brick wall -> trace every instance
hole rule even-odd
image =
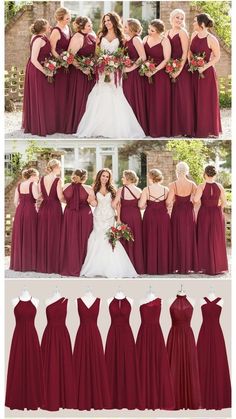
[[[167,186],[168,184],[174,180],[175,174],[175,168],[176,164],[174,160],[173,159],[172,152],[170,151],[151,151],[146,153],[147,157],[147,173],[149,172],[148,171],[155,168],[161,170],[161,173],[162,171],[164,177],[163,184]]]

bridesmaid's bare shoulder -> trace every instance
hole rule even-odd
[[[219,42],[216,36],[211,33],[208,33],[208,40],[209,40],[211,44],[215,44],[219,45]]]
[[[180,37],[185,38],[189,38],[189,34],[187,30],[185,28],[181,28],[179,34]]]
[[[148,35],[146,35],[143,39],[143,43],[146,43],[148,38]]]

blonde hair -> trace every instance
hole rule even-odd
[[[123,175],[126,179],[127,180],[131,182],[131,183],[138,184],[139,180],[139,179],[135,171],[131,170],[124,170],[123,173]]]
[[[54,168],[58,166],[61,167],[61,162],[57,159],[51,159],[47,164],[46,169],[49,173],[53,171]]]
[[[46,19],[40,18],[42,19],[36,19],[32,25],[30,26],[30,30],[33,35],[37,35],[46,30],[46,25],[47,27],[48,21]]]
[[[181,14],[184,18],[183,22],[183,26],[185,29],[185,12],[181,9],[174,9],[170,14],[170,24],[172,24],[173,19],[176,15]]]
[[[136,34],[141,35],[143,28],[139,20],[137,19],[132,18],[128,18],[127,20],[127,24],[131,32]]]
[[[39,173],[37,169],[30,167],[31,168],[27,168],[22,171],[22,178],[26,180],[30,178],[32,176],[39,176]]]
[[[57,9],[54,15],[54,18],[58,21],[60,21],[64,19],[65,15],[70,14],[70,13],[69,9],[62,7],[61,7]]]
[[[72,183],[82,183],[86,181],[87,177],[87,170],[83,169],[79,169],[75,170],[72,174],[71,179]]]
[[[152,179],[153,183],[158,183],[162,181],[163,179],[163,175],[161,171],[157,169],[152,169],[150,170],[149,171],[149,177]]]
[[[189,167],[187,163],[185,162],[179,162],[176,166],[176,174],[179,175],[188,175],[189,173]]]

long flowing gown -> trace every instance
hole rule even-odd
[[[104,76],[102,75],[99,80],[93,88],[88,97],[86,108],[85,112],[79,124],[76,135],[81,138],[90,137],[121,138],[142,138],[146,136],[138,122],[132,109],[124,95],[121,83],[116,86],[114,81],[114,77],[111,74],[111,82],[104,82]],[[116,38],[110,42],[103,36],[100,46],[103,51],[107,51],[111,54],[117,50],[119,46],[119,40]]]
[[[110,191],[105,196],[99,192],[96,194],[98,204],[94,211],[93,226],[93,230],[89,238],[86,258],[81,270],[81,276],[92,277],[96,276],[107,277],[136,277],[137,274],[125,250],[120,242],[117,242],[114,251],[108,240],[106,233],[109,228],[113,226],[115,222],[114,215],[115,215],[114,210],[111,205],[112,199]]]
[[[211,302],[207,297],[204,297],[205,303],[201,306],[203,321],[199,334],[197,344],[199,367],[200,380],[202,403],[202,408],[209,409],[214,409],[218,410],[231,407],[231,386],[228,362],[224,336],[220,324],[220,318],[222,307],[217,303],[221,300],[220,296]]]

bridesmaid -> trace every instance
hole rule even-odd
[[[86,256],[87,250],[87,244],[89,236],[93,228],[93,217],[90,205],[96,206],[96,202],[94,192],[91,186],[85,185],[87,178],[87,170],[79,169],[73,172],[70,184],[66,184],[63,189],[63,193],[67,204],[64,213],[61,237],[61,252],[60,260],[61,266],[60,273],[63,275],[80,276],[80,271]]]
[[[194,32],[191,38],[190,53],[190,57],[195,54],[205,53],[205,66],[194,72],[192,76],[193,80],[193,89],[195,105],[195,136],[204,138],[209,137],[218,137],[222,131],[221,124],[219,102],[219,98],[215,65],[220,60],[220,47],[217,38],[208,31],[208,28],[213,27],[213,21],[208,14],[203,13],[196,16],[193,21]],[[200,78],[201,74],[204,78]]]
[[[174,9],[170,15],[170,21],[172,28],[168,31],[168,35],[171,45],[171,59],[182,59],[179,71],[172,76],[171,91],[171,109],[172,127],[171,132],[173,136],[186,136],[190,137],[194,136],[194,111],[192,91],[192,80],[190,72],[189,73],[187,59],[189,44],[189,37],[185,27],[185,12],[180,9]]]
[[[36,247],[37,241],[37,221],[36,200],[38,199],[39,195],[38,187],[39,173],[35,168],[29,168],[22,171],[23,182],[19,183],[15,191],[14,203],[16,207],[13,226],[10,265],[10,269],[17,271],[36,271],[36,259],[37,251]]]
[[[50,39],[52,53],[54,57],[58,58],[62,52],[67,51],[70,41],[71,36],[69,25],[71,18],[69,10],[67,8],[59,7],[56,11],[54,16],[57,22],[56,26],[52,28]],[[65,133],[65,117],[67,102],[67,96],[69,85],[69,77],[64,68],[59,68],[55,76],[55,90],[56,112],[56,132],[61,133]]]
[[[198,213],[197,224],[197,243],[198,247],[199,269],[204,273],[211,275],[215,275],[228,270],[225,233],[225,223],[223,209],[226,204],[226,198],[224,189],[222,185],[215,182],[217,172],[214,166],[210,165],[205,168],[204,175],[205,181],[197,187],[196,193],[194,199],[195,203],[201,201],[201,206]]]
[[[165,29],[164,24],[160,19],[154,19],[149,26],[148,35],[144,39],[144,47],[148,60],[153,60],[156,66],[154,73],[148,73],[147,77],[153,77],[153,83],[150,84],[147,79],[145,80],[146,104],[148,111],[147,115],[149,135],[152,137],[169,137],[171,134],[171,87],[169,77],[165,71],[165,67],[171,56],[171,47],[169,39],[163,35]]]
[[[66,124],[66,134],[76,133],[80,121],[85,111],[88,96],[95,83],[94,79],[88,81],[88,73],[78,67],[78,63],[75,59],[71,67],[69,77],[69,84]],[[96,39],[92,33],[92,22],[87,16],[79,16],[74,20],[74,25],[76,32],[72,37],[68,48],[72,54],[82,57],[89,57],[95,55]]]
[[[24,87],[23,110],[22,128],[24,129],[24,133],[30,133],[34,135],[45,136],[56,132],[56,120],[55,111],[56,107],[55,100],[55,91],[54,84],[47,81],[47,76],[52,74],[45,71],[42,63],[51,56],[51,47],[50,42],[47,36],[50,32],[50,27],[48,21],[44,19],[37,19],[31,27],[32,36],[30,46],[30,57],[26,67]]]
[[[171,273],[171,240],[170,217],[167,210],[166,201],[168,194],[168,188],[161,185],[163,178],[162,172],[157,169],[151,169],[148,174],[149,186],[144,188],[139,203],[140,208],[145,210],[143,221],[143,237],[144,249],[145,271],[147,274],[154,275],[162,275]]]
[[[58,176],[60,175],[61,169],[60,161],[56,159],[53,159],[48,162],[47,168],[48,174],[41,178],[40,183],[40,189],[43,200],[40,206],[38,216],[38,235],[37,258],[37,271],[45,273],[59,273],[59,264],[60,242],[61,236],[62,210],[60,200],[62,201],[63,199],[62,183]]]
[[[132,60],[133,64],[131,67],[127,67],[125,71],[127,78],[124,78],[123,83],[123,89],[125,96],[133,110],[137,119],[144,131],[147,136],[147,121],[146,117],[145,96],[145,84],[143,78],[139,74],[138,69],[140,61],[146,61],[146,56],[143,43],[140,37],[142,31],[142,27],[138,19],[129,18],[126,23],[124,27],[124,33],[130,38],[127,40],[125,45],[128,56]]]
[[[194,182],[191,181],[187,178],[189,174],[189,166],[184,162],[179,162],[176,167],[176,172],[177,180],[169,185],[169,193],[167,201],[167,205],[173,205],[171,216],[172,244],[172,273],[186,274],[193,271],[198,271],[196,233],[196,224],[193,204],[192,200],[196,190],[196,186]]]
[[[116,196],[113,202],[113,206],[116,208],[117,206],[118,221],[126,224],[130,227],[133,233],[134,237],[134,241],[129,241],[123,240],[121,241],[137,273],[141,275],[145,273],[144,268],[143,251],[142,228],[142,220],[140,210],[138,204],[141,194],[141,190],[136,186],[139,180],[135,172],[131,170],[124,170],[122,180],[124,186],[118,189]]]

